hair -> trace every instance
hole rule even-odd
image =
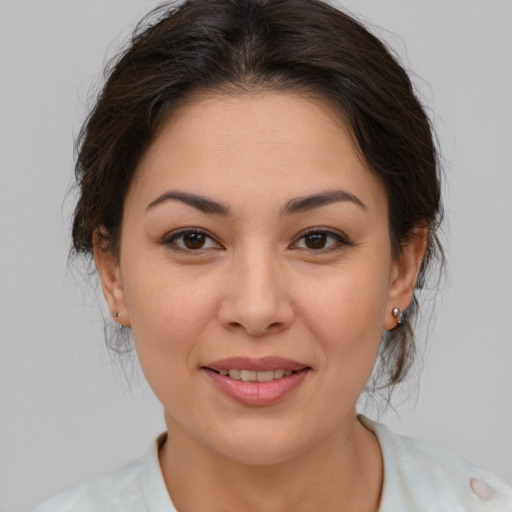
[[[442,251],[436,234],[442,217],[440,193],[440,169],[435,141],[429,120],[404,69],[383,43],[352,17],[320,0],[187,0],[180,5],[164,5],[153,11],[139,23],[127,48],[107,67],[105,84],[77,139],[76,179],[79,195],[72,226],[74,253],[93,254],[93,235],[99,232],[106,250],[118,257],[124,198],[142,157],[164,121],[171,119],[173,112],[196,93],[250,94],[266,91],[288,92],[309,95],[324,101],[343,119],[368,167],[383,184],[389,203],[389,226],[393,255],[399,258],[401,247],[411,239],[417,227],[426,227],[430,231],[416,289],[424,287],[426,274]],[[414,358],[415,346],[412,324],[418,305],[416,295],[406,312],[405,326],[383,333],[377,371],[381,389],[391,388],[405,378]]]

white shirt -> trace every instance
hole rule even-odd
[[[360,421],[376,434],[381,448],[384,464],[384,480],[379,512],[512,512],[512,489],[496,476],[491,473],[472,466],[456,455],[413,439],[391,433],[385,426],[360,416]],[[166,438],[164,434],[159,437],[145,457],[107,474],[87,480],[39,505],[31,512],[177,512],[166,489],[158,458],[158,446]]]

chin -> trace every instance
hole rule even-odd
[[[260,421],[241,422],[236,425],[226,426],[225,430],[214,438],[210,438],[207,442],[217,453],[229,460],[242,464],[255,466],[260,465],[274,465],[294,459],[307,450],[309,446],[317,443],[322,435],[307,435],[304,429],[297,426],[286,425],[283,421],[272,420],[268,422]]]

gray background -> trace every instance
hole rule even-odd
[[[96,291],[67,262],[72,198],[63,200],[72,178],[72,145],[87,105],[87,97],[101,75],[101,63],[118,47],[136,20],[157,2],[145,0],[0,0],[0,510],[24,510],[42,499],[88,475],[107,470],[144,453],[154,436],[164,428],[160,407],[137,372],[125,366],[132,389],[128,392],[121,366],[112,363],[103,340],[103,303]],[[432,114],[440,139],[445,160],[449,275],[442,294],[435,297],[437,316],[431,326],[418,393],[382,418],[391,428],[449,448],[476,464],[492,469],[512,484],[512,370],[512,273],[510,269],[512,258],[512,0],[347,0],[344,4],[364,20],[387,29],[374,28],[401,55]]]

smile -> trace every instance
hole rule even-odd
[[[301,386],[312,368],[302,363],[279,357],[268,357],[256,359],[237,357],[214,362],[202,367],[201,370],[206,374],[216,390],[229,399],[248,406],[266,406],[282,401]]]
[[[218,373],[223,376],[228,376],[232,379],[236,380],[240,380],[244,382],[270,382],[274,380],[282,379],[283,377],[292,375],[295,371],[291,370],[280,369],[259,371],[243,369],[221,369]]]

